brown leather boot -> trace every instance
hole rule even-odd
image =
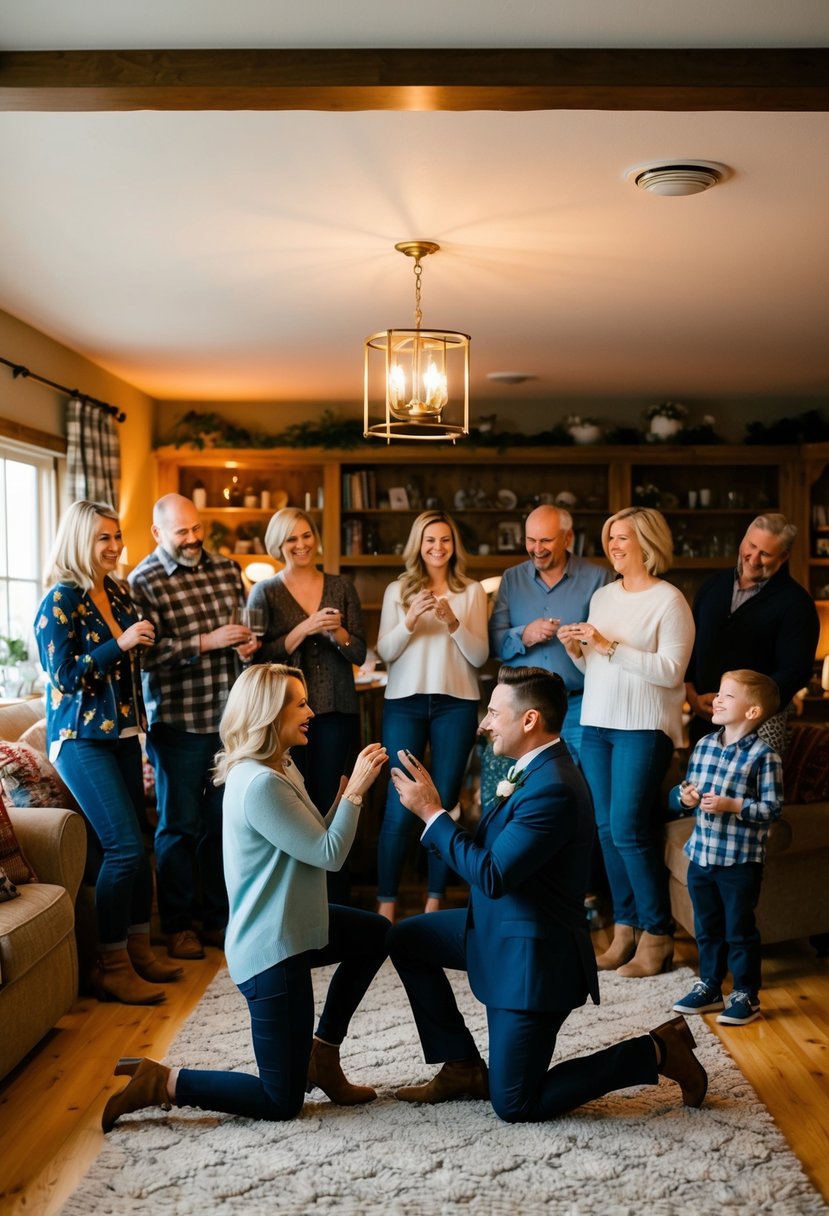
[[[692,1033],[683,1017],[679,1016],[653,1029],[650,1033],[657,1045],[661,1058],[657,1065],[657,1071],[680,1085],[684,1105],[694,1107],[701,1106],[707,1092],[708,1080],[706,1071],[693,1054],[693,1049],[696,1045]]]
[[[183,968],[173,965],[165,965],[154,953],[151,947],[149,933],[139,933],[128,936],[127,941],[127,952],[134,969],[141,978],[152,983],[169,983],[180,979],[183,974]]]
[[[108,1100],[102,1115],[102,1130],[107,1134],[122,1114],[158,1105],[165,1110],[170,1110],[172,1105],[167,1088],[170,1069],[149,1058],[122,1057],[114,1069],[114,1075],[129,1075],[133,1078],[126,1087]]]
[[[469,1097],[479,1099],[488,1099],[489,1095],[487,1066],[479,1057],[477,1060],[450,1061],[443,1064],[440,1070],[430,1082],[419,1086],[404,1087],[396,1091],[396,1097],[400,1100],[408,1102],[438,1103],[463,1097]]]
[[[637,939],[638,931],[631,926],[623,924],[614,924],[612,943],[609,948],[596,958],[596,965],[599,970],[614,970],[632,958],[637,948]]]
[[[353,1085],[346,1078],[342,1070],[339,1057],[339,1047],[314,1038],[308,1072],[306,1092],[310,1092],[315,1086],[319,1088],[336,1104],[349,1106],[366,1103],[374,1100],[377,1096],[375,1090],[370,1087]]]
[[[118,950],[102,951],[98,956],[92,976],[92,985],[98,999],[102,1001],[113,1001],[133,1005],[147,1005],[160,1003],[166,999],[164,990],[147,983],[136,972],[132,965],[126,948]]]
[[[672,962],[674,945],[673,938],[669,935],[655,935],[643,931],[639,940],[634,957],[626,964],[617,968],[617,975],[638,978],[658,975],[664,971],[669,970]]]

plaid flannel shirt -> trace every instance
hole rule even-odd
[[[145,618],[152,621],[156,630],[156,643],[142,652],[142,684],[149,725],[159,722],[195,734],[216,733],[229,691],[243,668],[233,648],[199,653],[199,636],[231,622],[233,610],[246,604],[240,568],[231,560],[205,550],[197,567],[179,565],[160,545],[128,576],[134,602]]]
[[[756,733],[750,733],[732,744],[724,745],[722,729],[702,738],[693,750],[685,778],[697,787],[701,793],[709,792],[728,797],[743,798],[741,813],[714,814],[695,808],[695,828],[684,848],[687,855],[699,866],[726,866],[764,861],[770,824],[781,815],[783,794],[781,759]],[[681,806],[679,795],[681,786],[676,786],[670,795],[673,807]]]

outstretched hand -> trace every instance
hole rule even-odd
[[[398,768],[392,768],[390,776],[402,804],[419,818],[425,822],[442,807],[440,796],[427,770],[410,752],[401,749],[397,754],[401,764],[405,767],[406,772]]]

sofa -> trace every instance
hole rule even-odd
[[[829,944],[829,775],[829,724],[798,724],[793,727],[791,740],[784,759],[784,807],[782,816],[770,829],[762,888],[756,915],[763,945],[808,937],[822,954]],[[669,873],[669,888],[673,920],[694,936],[693,909],[687,886],[688,856],[682,851],[695,823],[692,816],[668,822],[665,833],[665,860]]]
[[[4,801],[14,835],[37,880],[18,884],[19,896],[0,904],[0,1078],[4,1077],[39,1042],[70,1009],[78,994],[78,959],[75,934],[75,902],[83,874],[87,850],[86,828],[82,817],[72,810],[43,806],[16,806],[5,796]],[[0,703],[0,740],[15,742],[44,715],[42,701]]]

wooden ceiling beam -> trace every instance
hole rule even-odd
[[[508,110],[817,111],[829,110],[829,48],[804,49],[676,49],[618,50],[553,49],[155,50],[103,50],[0,53],[0,111],[253,110]]]

